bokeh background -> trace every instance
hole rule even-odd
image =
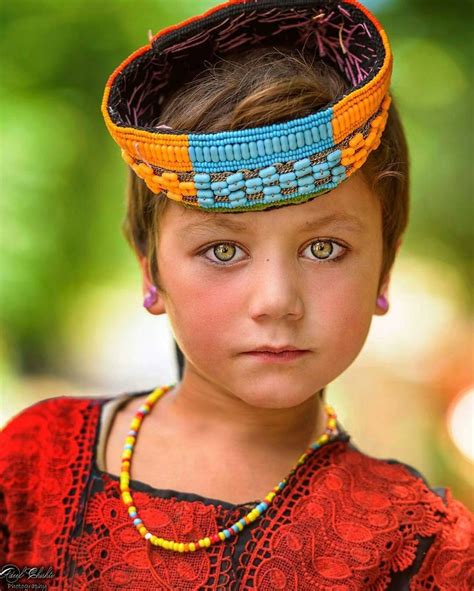
[[[0,47],[2,148],[1,152],[0,259],[0,310],[2,330],[0,337],[0,425],[35,401],[59,395],[111,396],[173,382],[178,378],[174,344],[166,317],[150,316],[143,308],[138,266],[120,231],[125,201],[125,166],[103,124],[99,108],[106,79],[116,66],[135,49],[147,43],[149,30],[155,31],[213,6],[212,0],[18,0],[1,3]],[[449,486],[455,496],[474,511],[473,370],[472,307],[469,276],[472,263],[473,182],[471,158],[473,151],[472,91],[472,2],[461,0],[365,0],[386,28],[395,56],[392,90],[404,120],[412,158],[412,205],[410,225],[393,273],[388,316],[375,317],[369,338],[358,360],[327,389],[327,397],[360,450],[377,457],[398,459],[419,469],[433,486]]]

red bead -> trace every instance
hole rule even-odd
[[[220,541],[220,539],[218,535],[216,534],[214,535],[210,538],[212,543],[215,543]]]

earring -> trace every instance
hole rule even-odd
[[[377,303],[378,307],[382,309],[383,311],[387,311],[389,307],[389,303],[385,296],[386,295],[380,295],[377,299]]]
[[[147,294],[143,302],[143,306],[148,309],[157,301],[157,289],[155,285],[151,285]]]

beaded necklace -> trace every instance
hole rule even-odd
[[[177,552],[193,552],[198,549],[207,547],[238,534],[248,525],[260,517],[268,508],[277,494],[285,487],[289,478],[307,459],[315,451],[340,433],[337,427],[337,416],[333,408],[329,404],[324,405],[327,418],[325,432],[306,449],[286,478],[285,478],[266,495],[263,501],[256,505],[248,514],[231,526],[209,537],[203,538],[195,542],[181,542],[163,539],[149,532],[139,517],[138,512],[133,500],[129,486],[133,450],[143,418],[149,413],[158,399],[176,385],[159,387],[149,394],[145,403],[140,406],[132,421],[124,444],[121,463],[120,482],[121,497],[127,509],[128,513],[140,535],[154,545]]]

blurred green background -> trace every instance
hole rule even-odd
[[[60,394],[102,394],[157,385],[173,379],[177,368],[169,367],[174,353],[170,334],[163,322],[149,319],[141,307],[141,287],[136,263],[120,232],[125,200],[125,170],[119,151],[105,129],[100,112],[100,102],[107,77],[125,57],[148,41],[148,34],[213,6],[212,0],[33,0],[2,3],[0,38],[2,146],[0,300],[1,325],[0,350],[2,421],[36,400]],[[457,497],[474,509],[472,490],[472,423],[466,427],[466,410],[472,413],[472,301],[469,290],[473,240],[472,231],[472,2],[453,0],[448,5],[438,0],[368,0],[364,3],[375,12],[387,31],[395,56],[392,90],[405,124],[412,160],[412,205],[410,225],[394,275],[389,316],[376,320],[365,351],[350,370],[328,389],[328,400],[336,405],[346,427],[362,450],[412,463],[435,485],[449,485]],[[143,352],[154,338],[154,352],[147,357]]]

